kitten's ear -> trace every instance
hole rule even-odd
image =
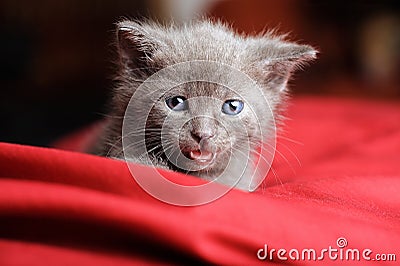
[[[318,51],[311,46],[282,41],[277,41],[266,45],[263,50],[265,56],[260,59],[261,67],[265,75],[266,82],[270,83],[281,90],[285,89],[285,86],[293,72],[303,67],[313,60],[317,58]]]
[[[130,21],[123,21],[117,24],[117,41],[119,56],[122,64],[125,68],[129,69],[133,69],[146,67],[152,55],[157,48],[160,43],[143,26],[138,23]]]

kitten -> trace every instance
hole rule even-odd
[[[239,35],[222,23],[206,20],[188,23],[182,26],[162,26],[155,23],[139,23],[127,20],[117,24],[117,44],[119,56],[119,72],[111,103],[111,111],[102,134],[93,149],[94,153],[191,174],[210,180],[223,175],[218,181],[230,185],[237,180],[237,175],[243,175],[236,187],[246,190],[253,190],[261,183],[253,178],[255,161],[263,161],[272,151],[259,155],[264,142],[274,138],[275,120],[279,119],[287,88],[287,83],[294,70],[316,57],[316,51],[310,46],[293,43],[285,40],[285,36],[277,36],[270,32],[255,37]],[[161,75],[148,84],[144,81],[157,72],[172,66],[175,74]],[[205,80],[190,80],[191,76],[212,78],[212,82]],[[165,83],[172,87],[164,90],[160,89]],[[143,128],[138,127],[139,120],[143,120]],[[140,138],[145,149],[139,148]],[[273,160],[270,155],[267,165]],[[245,80],[247,76],[254,84]],[[264,178],[266,172],[258,174]],[[175,79],[183,82],[170,82]],[[249,160],[251,167],[246,165]]]

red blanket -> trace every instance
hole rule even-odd
[[[178,207],[161,202],[148,195],[137,185],[124,162],[68,151],[0,143],[0,265],[123,265],[159,263],[202,263],[246,265],[263,264],[270,262],[302,264],[316,262],[326,265],[341,262],[360,265],[377,260],[386,260],[387,265],[395,265],[394,256],[400,262],[400,102],[386,103],[337,99],[311,98],[294,99],[288,111],[287,133],[278,140],[278,150],[273,167],[262,187],[255,194],[234,190],[212,203],[196,207]],[[88,139],[82,132],[59,144],[58,148],[81,149]],[[195,178],[175,173],[168,174],[171,179],[195,182]],[[146,175],[147,168],[143,166],[142,173]]]

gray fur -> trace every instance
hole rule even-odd
[[[197,60],[209,60],[229,65],[248,75],[260,86],[271,107],[274,117],[263,114],[265,102],[257,98],[251,88],[243,88],[239,91],[249,102],[256,113],[257,118],[245,112],[237,117],[224,117],[220,115],[221,102],[238,97],[235,93],[219,85],[201,82],[194,82],[171,89],[170,95],[183,95],[188,99],[206,96],[216,100],[202,98],[197,101],[190,102],[190,109],[186,115],[176,112],[176,125],[189,117],[196,117],[182,127],[177,129],[173,121],[166,125],[172,143],[181,150],[186,152],[199,146],[192,132],[198,135],[209,132],[216,136],[202,143],[211,145],[217,152],[215,163],[206,169],[188,173],[208,179],[218,176],[225,168],[230,154],[235,151],[229,151],[230,146],[239,148],[244,136],[248,134],[254,152],[260,143],[261,138],[257,123],[266,128],[272,127],[272,120],[280,119],[289,78],[294,71],[316,57],[316,51],[311,46],[298,44],[284,40],[286,36],[277,36],[270,32],[254,36],[239,35],[222,23],[206,20],[188,23],[182,26],[163,26],[152,22],[140,23],[126,20],[117,24],[117,45],[119,56],[119,71],[116,79],[117,83],[111,102],[111,110],[103,132],[91,151],[96,154],[124,159],[122,144],[122,121],[130,98],[143,81],[160,69],[182,62]],[[162,149],[155,149],[149,154],[149,158],[128,158],[136,162],[179,171],[187,172],[172,165],[164,155]],[[165,107],[165,103],[160,100],[153,108],[147,120],[147,128],[161,128],[165,118],[169,112]],[[160,144],[159,134],[155,133],[146,133],[148,150]],[[223,129],[217,122],[223,118],[228,130]],[[240,119],[241,126],[237,123],[234,119]],[[242,132],[244,124],[247,132]],[[180,136],[178,141],[175,136]],[[128,121],[136,119],[133,117]]]

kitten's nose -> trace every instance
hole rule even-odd
[[[202,132],[191,131],[191,135],[194,140],[199,143],[202,141],[200,140],[210,139],[214,137],[215,136],[214,132],[210,131],[200,131]]]

